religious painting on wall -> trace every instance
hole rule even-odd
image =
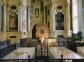
[[[64,30],[64,15],[62,11],[60,10],[62,10],[62,6],[57,6],[57,10],[58,10],[55,16],[55,22],[56,24],[55,29],[58,30]]]
[[[18,14],[15,12],[11,12],[9,16],[9,29],[10,31],[14,31],[18,30]]]

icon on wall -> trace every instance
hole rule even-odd
[[[64,15],[61,10],[62,10],[62,6],[57,6],[57,10],[58,10],[57,14],[55,16],[55,21],[56,25],[55,29],[58,30],[64,30]]]
[[[11,12],[9,16],[9,30],[11,31],[18,30],[18,14],[15,12]]]

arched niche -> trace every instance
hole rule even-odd
[[[10,9],[8,17],[9,21],[9,31],[18,31],[18,12],[16,8],[16,6],[11,6],[11,9]]]
[[[37,25],[36,23],[33,27],[32,32],[32,39],[36,39],[36,29],[37,31],[36,27]]]
[[[57,11],[55,15],[55,30],[64,30],[64,14],[62,8],[62,6],[57,6]]]

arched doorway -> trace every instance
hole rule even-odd
[[[33,27],[32,32],[32,39],[36,39],[36,25],[37,25],[36,23]]]

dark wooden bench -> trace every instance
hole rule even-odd
[[[22,38],[24,39],[20,39],[20,47],[26,47],[27,45],[27,38]]]
[[[0,60],[2,58],[11,52],[16,49],[16,44],[10,45],[10,41],[6,40],[8,41],[4,41],[0,43],[1,48],[0,49]]]

